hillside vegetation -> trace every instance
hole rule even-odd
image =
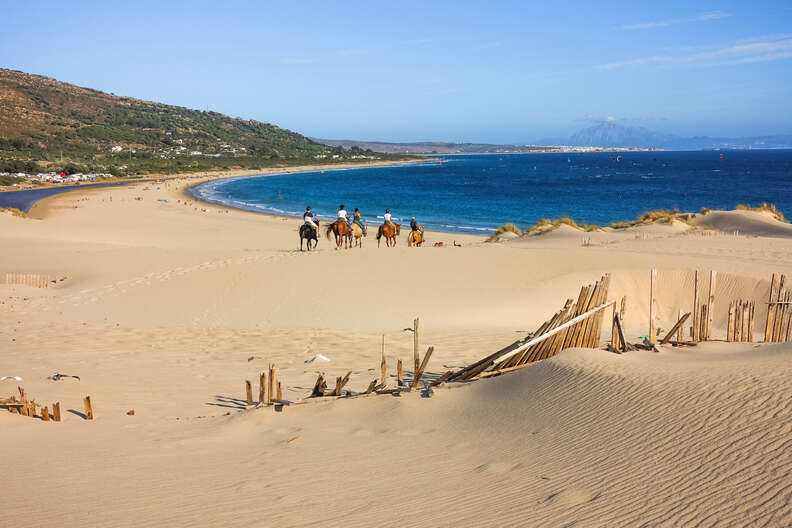
[[[306,137],[268,123],[231,117],[216,112],[195,110],[113,95],[57,81],[50,78],[0,68],[0,171],[63,170],[67,172],[101,171],[127,175],[154,172],[170,173],[188,171],[235,168],[254,168],[296,164],[399,159],[400,156],[382,154],[358,148],[346,149],[319,144]]]

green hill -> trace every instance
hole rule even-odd
[[[268,123],[229,117],[216,112],[202,111],[117,96],[57,81],[50,78],[0,68],[0,171],[64,170],[68,172],[112,172],[121,176],[157,172],[169,173],[230,168],[256,168],[299,164],[400,159],[400,157],[357,148],[348,150],[320,144],[306,137]]]

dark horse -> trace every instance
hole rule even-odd
[[[336,239],[337,249],[340,248],[343,242],[345,248],[350,247],[350,239],[351,231],[347,222],[343,220],[339,220],[328,225],[326,229],[326,236],[330,241],[330,234],[333,233]]]
[[[377,235],[378,247],[380,246],[381,238],[384,236],[386,240],[386,246],[390,247],[396,245],[396,237],[400,235],[400,224],[394,223],[393,224],[394,227],[389,226],[387,223],[383,224],[379,227]]]
[[[311,249],[311,242],[313,239],[314,245],[314,249],[318,243],[318,231],[319,221],[315,220],[317,227],[315,228],[309,224],[305,223],[299,228],[300,244],[300,250],[303,251],[303,239],[307,240],[307,250],[310,251]]]

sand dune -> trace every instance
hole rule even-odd
[[[57,425],[0,412],[0,425],[8,452],[0,525],[51,526],[363,525],[600,526],[785,526],[791,524],[789,434],[792,429],[790,345],[709,342],[697,347],[615,355],[601,350],[572,349],[537,365],[498,378],[439,387],[430,398],[415,392],[293,406],[276,413],[270,408],[244,410],[244,384],[275,363],[287,400],[307,396],[319,371],[331,379],[351,371],[350,389],[361,392],[378,375],[383,335],[391,383],[399,357],[411,372],[412,318],[421,317],[421,346],[435,345],[428,376],[466,365],[536,329],[585,284],[611,272],[610,298],[627,297],[626,332],[631,339],[647,334],[650,269],[657,268],[656,325],[667,330],[692,304],[693,270],[700,270],[704,290],[711,270],[717,271],[714,335],[723,338],[729,301],[738,298],[757,301],[757,322],[764,321],[770,274],[788,271],[792,258],[792,239],[781,235],[787,226],[754,212],[712,212],[695,220],[716,229],[660,224],[585,234],[567,227],[494,245],[479,237],[428,232],[428,244],[443,240],[445,247],[406,248],[404,235],[395,249],[378,248],[370,236],[362,249],[336,250],[323,238],[316,252],[298,251],[297,221],[198,204],[184,194],[184,181],[64,194],[38,205],[36,220],[0,215],[0,272],[41,273],[57,279],[50,289],[0,284],[0,375],[20,375],[27,392],[41,402],[61,401],[65,421]],[[78,417],[84,395],[91,394],[97,419],[88,422]],[[82,377],[55,382],[46,377],[57,371]],[[0,382],[0,397],[15,391],[17,382]],[[303,362],[319,353],[331,361]]]

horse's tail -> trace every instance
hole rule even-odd
[[[333,231],[333,229],[334,223],[329,223],[326,228],[326,233],[325,233],[328,240],[330,240],[330,236]]]
[[[380,240],[382,236],[383,232],[383,227],[381,224],[378,228],[378,231],[376,236],[377,240]]]

